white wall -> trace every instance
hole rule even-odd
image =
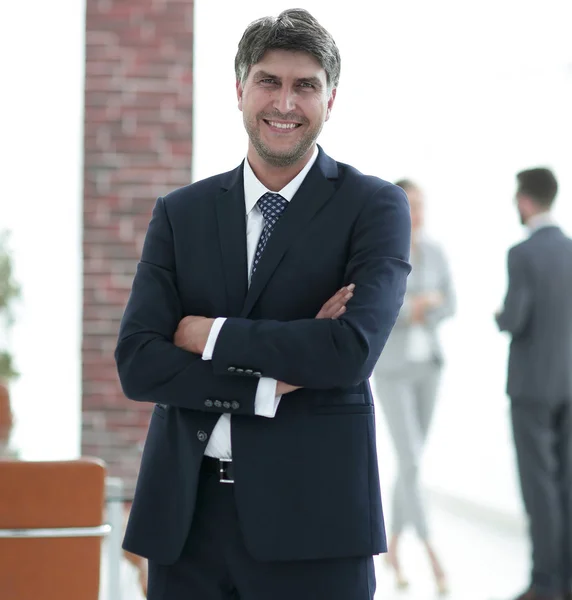
[[[0,162],[2,173],[0,204],[0,229],[11,229],[16,277],[23,287],[23,298],[18,310],[17,324],[11,335],[11,345],[21,377],[11,388],[17,424],[13,444],[25,459],[48,459],[71,458],[79,454],[81,387],[80,375],[81,295],[82,127],[83,119],[84,1],[60,0],[56,2],[29,0],[25,2],[8,2],[0,10],[0,71],[3,83],[0,98]]]
[[[572,182],[570,142],[572,135],[572,50],[568,30],[572,15],[571,3],[550,1],[541,4],[520,1],[459,3],[454,0],[374,3],[358,0],[335,7],[329,0],[306,0],[303,4],[333,33],[342,54],[342,77],[333,114],[320,139],[323,146],[335,158],[389,180],[408,175],[423,184],[429,200],[429,232],[443,243],[450,258],[459,298],[459,315],[442,329],[449,361],[425,467],[426,478],[432,487],[517,515],[519,507],[504,391],[507,342],[494,328],[492,315],[502,301],[505,283],[505,254],[509,245],[522,237],[512,202],[515,172],[523,168],[544,164],[555,169],[562,185],[557,213],[568,230],[572,230]],[[276,15],[287,6],[282,0],[251,0],[247,2],[196,0],[194,180],[235,167],[245,154],[246,139],[234,94],[233,59],[240,36],[250,20],[269,14]]]

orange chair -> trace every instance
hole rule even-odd
[[[98,600],[102,537],[109,533],[110,525],[103,525],[104,513],[106,468],[100,460],[83,458],[79,460],[55,462],[29,462],[0,459],[0,600]]]

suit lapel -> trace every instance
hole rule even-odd
[[[337,178],[337,164],[320,149],[319,156],[297,192],[290,202],[273,232],[269,240],[251,281],[240,317],[247,317],[290,246],[314,216],[329,199],[335,190],[335,186],[331,180]]]
[[[220,243],[224,270],[228,312],[228,317],[239,315],[244,303],[247,290],[247,256],[246,223],[243,176],[243,167],[242,165],[229,174],[229,179],[222,192],[215,201]]]

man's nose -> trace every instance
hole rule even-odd
[[[277,92],[274,102],[274,106],[277,110],[283,114],[285,114],[294,110],[296,105],[296,96],[292,89],[285,87],[281,87]]]

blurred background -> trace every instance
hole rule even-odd
[[[10,447],[23,460],[75,458],[81,454],[101,456],[132,491],[150,408],[125,401],[117,382],[113,354],[118,326],[155,198],[174,188],[235,167],[246,154],[246,135],[236,105],[233,60],[239,38],[250,20],[290,7],[281,0],[104,0],[40,2],[8,3],[0,9],[0,67],[4,84],[0,101],[2,186],[0,201],[0,229],[11,232],[7,245],[21,293],[14,305],[14,327],[1,326],[0,347],[9,349],[20,376],[9,383],[15,422]],[[409,176],[425,189],[428,232],[447,253],[457,294],[458,313],[440,329],[446,361],[439,403],[423,466],[423,477],[432,503],[455,590],[463,597],[480,597],[471,582],[461,582],[458,547],[465,548],[467,561],[489,558],[485,572],[499,579],[491,593],[512,594],[525,578],[527,554],[504,387],[508,339],[498,333],[492,316],[502,302],[506,284],[506,250],[524,236],[513,202],[517,170],[541,165],[553,169],[561,186],[554,213],[565,230],[572,234],[572,46],[570,42],[571,4],[566,0],[459,3],[452,0],[333,4],[326,0],[305,0],[299,4],[312,12],[335,37],[342,56],[342,73],[335,108],[319,142],[333,158],[390,181]],[[381,415],[378,434],[382,487],[393,477],[393,454]],[[495,546],[514,561],[495,576]],[[495,536],[471,549],[486,523]]]

